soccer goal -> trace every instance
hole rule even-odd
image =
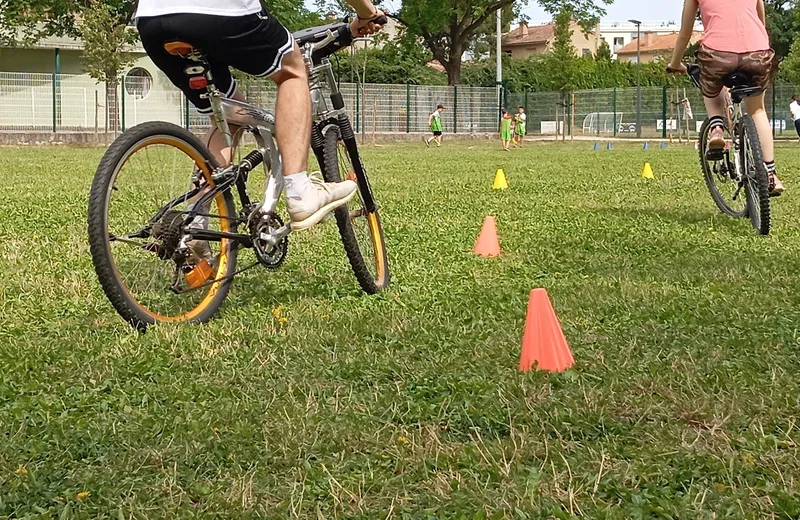
[[[583,123],[583,134],[613,133],[615,125],[619,125],[623,120],[623,113],[619,112],[595,112],[587,115]]]

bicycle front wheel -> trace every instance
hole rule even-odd
[[[356,175],[354,163],[341,137],[341,131],[338,126],[332,125],[327,127],[324,136],[324,156],[323,175],[326,182],[340,182],[347,179],[353,180],[359,184],[359,197],[354,197],[349,204],[334,210],[339,231],[352,269],[362,289],[368,294],[375,294],[389,287],[390,277],[384,234],[378,208],[371,213],[364,203],[364,193],[371,190],[365,175],[363,180]]]
[[[740,129],[741,133],[741,160],[743,175],[745,179],[745,189],[748,205],[748,213],[753,227],[759,235],[766,236],[771,232],[771,213],[769,180],[758,134],[751,116],[747,115],[743,117]]]
[[[186,232],[187,226],[235,234],[237,226],[234,204],[229,192],[219,193],[201,208],[192,208],[214,185],[212,175],[216,167],[215,159],[199,139],[188,131],[169,123],[155,122],[137,126],[121,135],[106,152],[95,175],[89,200],[88,227],[91,253],[97,275],[105,293],[118,313],[134,327],[141,330],[158,323],[177,322],[204,323],[215,315],[228,295],[232,277],[236,270],[237,250],[229,239],[215,242],[191,241]],[[194,209],[203,214],[187,224],[188,212]]]

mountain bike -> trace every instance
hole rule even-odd
[[[167,122],[146,122],[123,133],[106,152],[93,179],[89,204],[88,231],[93,263],[102,288],[118,313],[136,329],[167,322],[205,323],[217,314],[227,297],[234,277],[256,266],[277,270],[287,258],[291,228],[277,212],[284,184],[280,152],[275,141],[275,116],[266,110],[227,98],[215,85],[209,62],[201,50],[179,41],[165,44],[166,51],[186,58],[191,88],[204,91],[211,103],[216,125],[231,147],[239,137],[231,135],[230,124],[238,125],[254,137],[257,148],[235,164],[221,167],[202,141],[188,130]],[[390,277],[385,240],[380,213],[329,57],[354,42],[347,21],[299,31],[293,35],[304,53],[312,102],[312,148],[326,182],[356,181],[359,195],[333,213],[351,267],[363,291],[372,295],[389,287]],[[262,164],[268,180],[262,202],[253,202],[248,192],[248,177]],[[244,268],[237,268],[238,251],[243,248],[253,249],[256,262]],[[240,206],[236,207],[233,194],[238,195]]]
[[[742,103],[744,99],[762,93],[762,88],[753,85],[752,77],[744,73],[736,72],[724,79],[730,98],[727,107],[728,125],[725,129],[725,140],[731,145],[720,151],[709,151],[709,145],[711,131],[709,119],[705,120],[701,128],[699,140],[699,152],[701,165],[707,186],[714,201],[722,212],[736,218],[749,218],[753,227],[759,235],[768,235],[771,230],[770,186],[768,173],[764,162],[760,140],[754,123],[750,115],[744,113]],[[701,68],[696,64],[687,64],[688,73],[695,85],[699,87]]]

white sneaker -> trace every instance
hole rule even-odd
[[[305,194],[302,198],[286,197],[287,210],[291,219],[291,228],[296,231],[305,230],[317,224],[333,210],[349,202],[357,194],[357,184],[349,179],[339,183],[310,183]]]

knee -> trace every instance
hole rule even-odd
[[[298,46],[296,44],[294,50],[283,57],[281,64],[281,69],[272,76],[273,81],[279,86],[286,81],[292,79],[296,79],[307,80],[307,73],[304,59]]]

